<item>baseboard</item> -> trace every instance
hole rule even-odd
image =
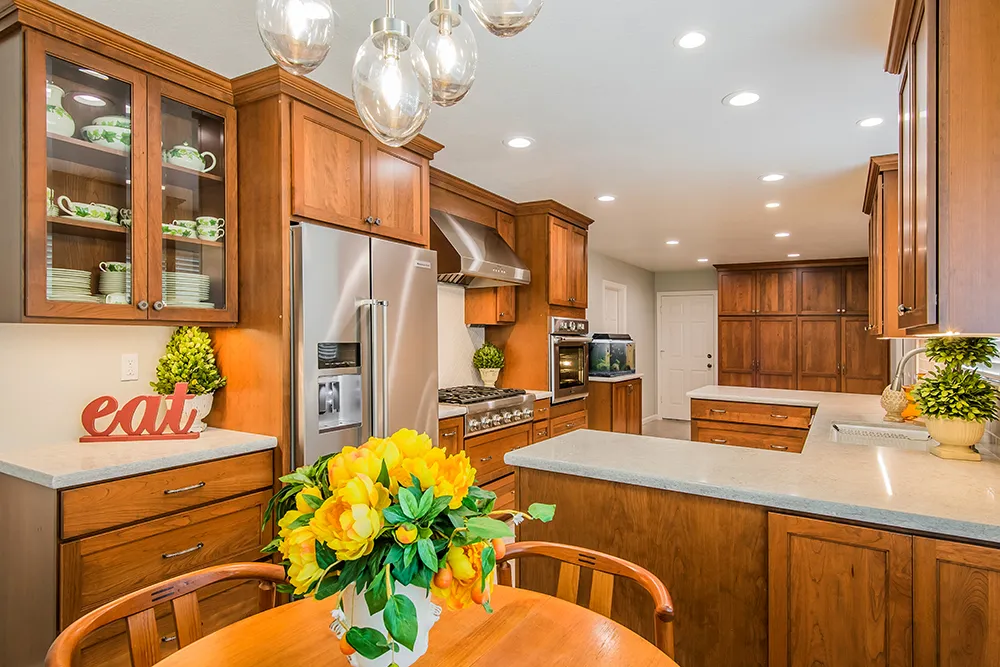
[[[643,418],[642,423],[644,425],[657,420],[659,420],[662,418],[658,415],[653,415]]]

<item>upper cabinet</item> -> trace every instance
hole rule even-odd
[[[839,315],[844,314],[863,315],[868,313],[868,267],[863,265],[840,267],[812,267],[800,269],[799,274],[800,315]]]
[[[1000,295],[994,287],[1000,282],[1000,265],[994,260],[1000,251],[1000,237],[995,230],[1000,214],[1000,181],[995,177],[1000,164],[1000,103],[1000,81],[993,70],[1000,59],[1000,31],[995,0],[897,0],[886,66],[887,71],[899,75],[900,150],[899,155],[899,237],[894,248],[883,240],[883,256],[893,251],[898,257],[898,285],[887,284],[884,299],[894,301],[900,328],[911,334],[931,334],[951,331],[966,334],[1000,334]]]
[[[863,208],[864,213],[869,216],[869,324],[869,334],[879,337],[905,337],[905,332],[899,328],[898,299],[899,273],[899,203],[898,154],[871,157]]]
[[[236,121],[231,94],[217,77],[187,64],[181,84],[152,75],[168,71],[163,65],[174,58],[109,31],[61,8],[46,5],[43,10],[71,27],[55,38],[28,25],[24,31],[8,31],[0,42],[0,80],[7,82],[2,116],[11,120],[2,130],[5,173],[0,192],[13,214],[0,228],[0,252],[4,287],[0,296],[0,319],[7,321],[160,321],[172,323],[235,323],[237,319],[237,258]],[[36,15],[23,16],[15,4],[15,17],[29,24],[41,19]],[[102,44],[101,55],[80,45]]]
[[[554,216],[549,217],[549,301],[550,305],[578,308],[586,308],[588,303],[588,294],[587,231]]]
[[[780,315],[796,314],[797,292],[796,272],[794,268],[770,268],[759,270],[719,270],[719,315],[750,315],[757,314]]]

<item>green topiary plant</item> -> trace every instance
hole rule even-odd
[[[922,379],[913,390],[914,399],[924,416],[937,419],[954,419],[982,423],[999,419],[997,402],[1000,396],[997,388],[974,371],[951,367],[942,367]]]
[[[997,346],[993,338],[942,337],[930,339],[927,343],[925,353],[930,360],[952,368],[960,368],[964,366],[975,366],[981,364],[992,367],[992,360],[1000,355]]]
[[[175,384],[181,382],[188,382],[188,393],[194,395],[209,394],[226,385],[227,379],[219,371],[209,335],[196,326],[181,326],[174,332],[167,344],[165,353],[158,362],[156,381],[149,384],[158,394],[169,395],[173,393]]]
[[[503,369],[505,362],[505,358],[501,350],[490,343],[487,342],[474,353],[473,360],[474,367],[478,369]]]

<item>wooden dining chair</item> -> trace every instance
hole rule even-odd
[[[198,570],[139,590],[97,608],[72,623],[57,637],[46,655],[45,667],[72,667],[74,658],[88,634],[105,625],[126,618],[132,667],[150,667],[160,660],[160,640],[154,607],[171,601],[179,647],[182,648],[202,637],[202,626],[197,590],[225,580],[260,580],[258,600],[258,613],[275,606],[275,584],[285,582],[285,572],[281,566],[267,563],[235,563]]]
[[[498,564],[498,580],[501,585],[512,586],[511,560],[534,556],[547,557],[561,561],[557,586],[557,597],[576,604],[579,590],[581,567],[593,570],[593,574],[588,607],[593,611],[610,618],[615,576],[626,577],[638,583],[652,596],[654,604],[654,637],[656,646],[670,658],[674,657],[674,637],[673,630],[674,610],[671,596],[664,584],[649,571],[628,561],[593,550],[555,543],[526,541],[507,545],[506,553]]]

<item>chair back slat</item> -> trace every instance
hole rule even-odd
[[[202,637],[202,623],[197,592],[195,591],[174,599],[172,602],[172,606],[177,633],[178,645],[182,649]]]
[[[580,567],[569,563],[560,563],[556,597],[572,603],[576,604],[579,590],[580,572]]]
[[[261,581],[258,587],[258,613],[272,609],[275,605],[276,601],[276,588],[273,582],[267,581]]]
[[[127,622],[128,637],[131,659],[133,667],[151,667],[160,660],[158,630],[154,608],[150,608],[128,617]]]
[[[589,609],[603,616],[610,618],[614,584],[614,576],[604,572],[595,570],[593,574],[589,604]]]

